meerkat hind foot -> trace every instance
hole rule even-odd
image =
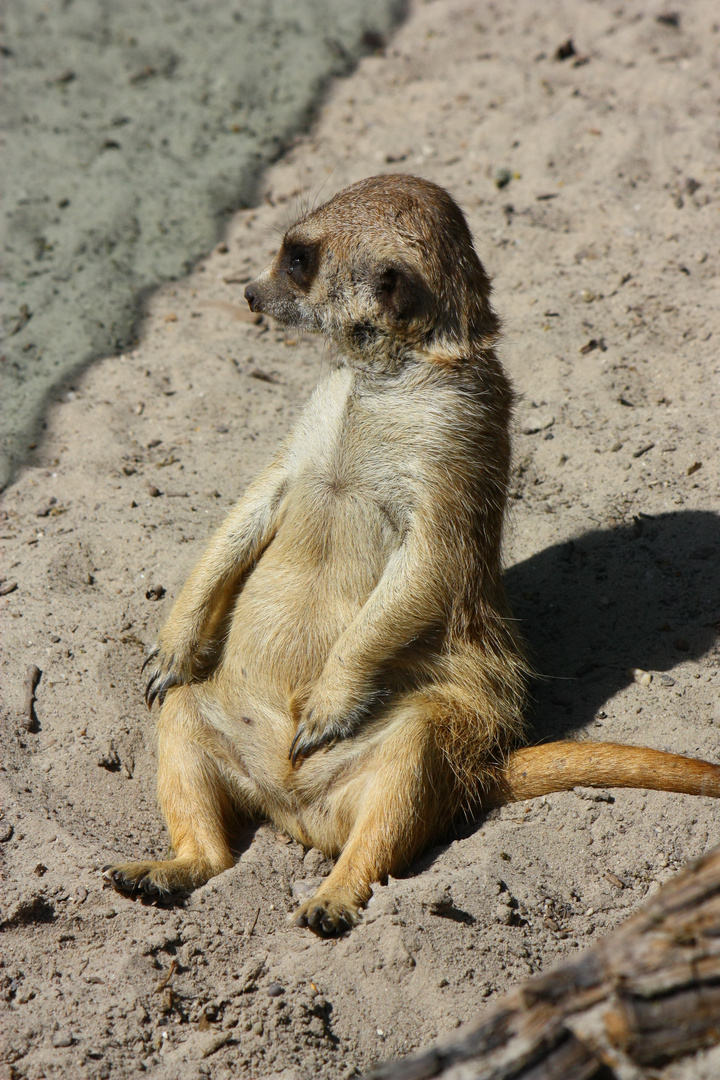
[[[348,897],[341,894],[323,896],[318,894],[302,904],[291,918],[297,926],[307,927],[324,936],[336,936],[349,930],[359,922],[360,915],[358,906]]]
[[[141,893],[148,897],[161,901],[168,901],[174,898],[180,898],[204,883],[217,872],[195,861],[179,858],[155,861],[139,861],[106,866],[103,871],[103,876],[116,891],[129,895]]]

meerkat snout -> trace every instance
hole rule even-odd
[[[244,291],[244,296],[252,312],[258,311],[257,305],[258,303],[258,294],[252,283],[246,287]]]
[[[316,332],[322,329],[317,319],[318,296],[308,303],[301,302],[307,295],[318,272],[321,257],[318,244],[311,244],[294,241],[288,233],[278,254],[271,265],[245,287],[244,296],[253,312],[270,314],[282,324],[300,327]]]

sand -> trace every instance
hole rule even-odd
[[[678,27],[658,20],[662,5],[509,1],[495,6],[439,0],[416,5],[383,54],[364,58],[353,75],[335,83],[312,130],[264,175],[258,205],[231,216],[223,241],[186,276],[150,296],[137,347],[89,366],[47,410],[45,436],[4,496],[2,596],[3,954],[6,1077],[284,1078],[347,1078],[432,1041],[477,1014],[505,989],[581,949],[621,922],[684,863],[720,841],[720,806],[707,799],[647,792],[575,790],[494,812],[433,850],[407,876],[377,888],[359,928],[339,940],[323,941],[288,924],[288,912],[329,870],[323,858],[262,826],[236,865],[171,911],[134,903],[104,887],[99,867],[118,858],[164,855],[169,841],[154,801],[154,718],[143,709],[141,661],[208,536],[286,431],[328,361],[320,341],[283,334],[246,314],[241,284],[266,263],[298,209],[364,175],[389,169],[418,173],[446,185],[466,208],[505,323],[503,358],[519,392],[514,474],[506,553],[508,588],[541,672],[532,713],[535,736],[613,740],[717,759],[720,603],[718,595],[720,438],[717,388],[720,323],[716,112],[720,23],[712,0],[683,4]],[[712,1051],[663,1075],[685,1079],[718,1076],[720,1057]],[[41,668],[34,723],[24,721],[24,679],[30,664]],[[447,890],[452,918],[432,913]],[[576,54],[553,58],[570,37]]]
[[[8,0],[3,7],[3,293],[0,305],[2,432],[0,439],[0,488],[42,432],[48,401],[93,360],[127,346],[136,338],[146,293],[159,282],[182,276],[215,242],[238,207],[253,204],[261,171],[308,125],[329,77],[350,71],[358,56],[373,50],[397,21],[405,5],[399,0],[273,0],[244,0],[240,3],[113,0]]]

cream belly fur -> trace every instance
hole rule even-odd
[[[387,176],[362,180],[288,229],[278,257],[245,291],[251,307],[293,327],[325,334],[335,349],[335,362],[278,452],[218,530],[179,597],[151,655],[147,702],[161,701],[158,725],[158,796],[176,854],[169,860],[124,863],[104,871],[116,889],[162,896],[191,889],[231,866],[234,823],[269,819],[292,837],[338,858],[316,895],[297,910],[296,922],[330,934],[352,927],[375,882],[406,867],[461,814],[575,785],[638,786],[720,796],[720,766],[654,751],[603,744],[559,743],[523,749],[525,689],[530,670],[503,591],[500,556],[510,459],[511,388],[494,351],[499,325],[490,303],[490,286],[461,211],[444,189],[415,177]]]

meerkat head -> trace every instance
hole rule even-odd
[[[323,205],[304,216],[286,232],[281,248],[272,264],[247,286],[244,294],[253,311],[270,314],[282,324],[327,335],[348,358],[387,369],[420,350],[469,355],[494,338],[499,323],[489,303],[490,281],[473,247],[472,237],[461,209],[442,187],[421,178],[397,174],[371,177],[346,188]]]

